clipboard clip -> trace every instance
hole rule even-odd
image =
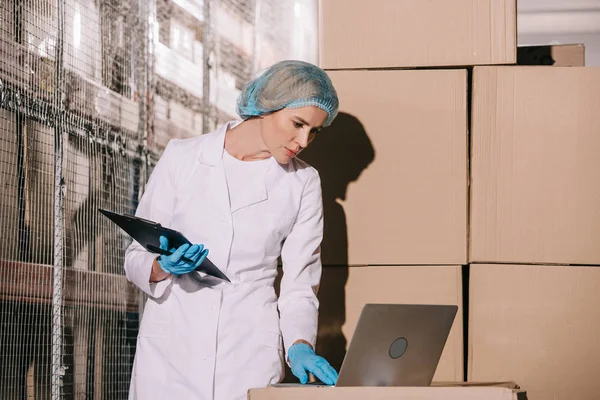
[[[155,227],[159,227],[163,226],[159,223],[152,221],[139,217],[129,214],[124,214],[125,217],[133,219],[138,219],[136,220],[142,221],[146,223]],[[152,247],[154,247],[153,245]]]

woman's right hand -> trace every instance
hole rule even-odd
[[[203,244],[195,244],[191,246],[189,244],[185,244],[176,249],[174,248],[169,248],[169,243],[167,238],[161,235],[160,240],[160,248],[164,250],[169,250],[173,253],[170,255],[160,255],[157,260],[158,263],[162,270],[169,274],[176,275],[180,275],[188,273],[199,267],[206,258],[208,254],[208,249],[205,249]],[[183,260],[185,258],[191,261]]]

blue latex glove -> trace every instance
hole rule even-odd
[[[308,381],[308,376],[307,372],[309,372],[326,385],[333,385],[337,382],[338,375],[334,368],[323,358],[317,355],[314,351],[311,346],[303,343],[297,343],[290,347],[288,354],[288,358],[290,362],[290,366],[293,374],[299,379],[302,384],[306,384]]]
[[[157,261],[161,268],[167,273],[175,275],[180,275],[188,273],[200,266],[208,254],[208,249],[204,249],[203,244],[195,244],[191,246],[188,244],[184,244],[177,249],[173,248],[169,248],[169,243],[167,238],[161,235],[160,240],[160,248],[164,250],[169,250],[172,254],[168,256],[166,255],[160,255]],[[191,261],[183,260],[185,258]]]

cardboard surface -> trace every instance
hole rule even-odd
[[[441,265],[466,263],[467,197],[467,70],[397,70],[393,71],[329,71],[340,100],[340,112],[333,124],[322,132],[300,157],[319,170],[322,179],[325,226],[322,258],[324,264],[335,265],[397,264],[410,265],[424,264]]]
[[[347,388],[325,387],[291,387],[281,388],[253,389],[249,391],[248,400],[301,400],[309,399],[318,400],[389,400],[393,399],[406,400],[479,400],[515,400],[525,398],[519,396],[518,392],[507,388],[495,387],[405,387],[363,387]]]
[[[0,196],[0,229],[3,239],[0,243],[0,259],[8,259],[15,256],[18,251],[19,239],[19,208],[18,185],[18,149],[15,132],[16,132],[15,115],[0,108],[0,132],[2,139],[0,139],[0,144],[2,151],[0,151],[0,187],[2,187],[2,196]]]
[[[514,64],[516,60],[516,0],[372,0],[368,2],[360,0],[320,0],[319,6],[320,28],[320,67],[327,69],[387,68],[396,67],[435,66],[459,66],[497,64]]]
[[[317,341],[317,352],[324,357],[339,371],[347,346],[350,342],[363,307],[368,303],[393,304],[433,304],[458,305],[459,309],[456,316],[435,374],[433,380],[437,382],[443,381],[447,382],[464,381],[462,286],[462,274],[460,266],[408,266],[370,267],[324,267],[319,294],[320,305],[319,322],[319,333]]]
[[[22,146],[20,150],[16,137],[17,127],[15,113],[2,110],[0,114],[0,132],[2,136],[0,143],[2,149],[0,157],[0,184],[3,190],[0,202],[0,226],[4,243],[0,244],[0,260],[21,261],[25,259],[33,263],[51,264],[53,253],[52,239],[53,234],[54,162],[54,133],[52,128],[25,118],[22,127]],[[64,173],[67,184],[72,184],[71,168],[67,166],[72,157],[66,144]],[[65,221],[70,221],[69,207],[71,203],[65,202]],[[19,198],[19,172],[23,173],[21,197]],[[19,152],[21,152],[21,165],[19,165]],[[70,231],[66,230],[64,236],[69,236]],[[68,189],[67,196],[73,192]]]
[[[517,65],[562,66],[585,66],[585,48],[584,44],[569,44],[567,45],[551,45],[529,46],[519,46],[517,49]]]
[[[597,313],[600,303],[600,268],[594,267],[511,265],[472,265],[470,280],[469,349],[469,380],[477,381],[498,380],[512,380],[525,389],[530,400],[561,399],[589,400],[598,398],[600,391],[600,344],[597,339],[600,329],[600,318]]]
[[[473,111],[472,116],[470,262],[480,262],[574,264],[600,264],[600,135],[600,67],[475,67],[473,74]]]

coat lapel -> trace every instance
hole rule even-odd
[[[223,166],[223,156],[225,136],[228,129],[232,128],[242,121],[233,121],[225,124],[215,131],[206,135],[205,142],[200,151],[199,160],[204,165],[211,167],[209,182],[205,185],[206,189],[211,191],[210,197],[214,198],[217,207],[220,211],[221,220],[229,220],[231,213],[228,188],[225,173]]]
[[[268,195],[264,183],[264,175],[263,174],[254,177],[252,186],[248,190],[243,193],[238,193],[237,195],[236,204],[231,206],[231,214],[239,210],[250,206],[259,203],[268,199]]]

